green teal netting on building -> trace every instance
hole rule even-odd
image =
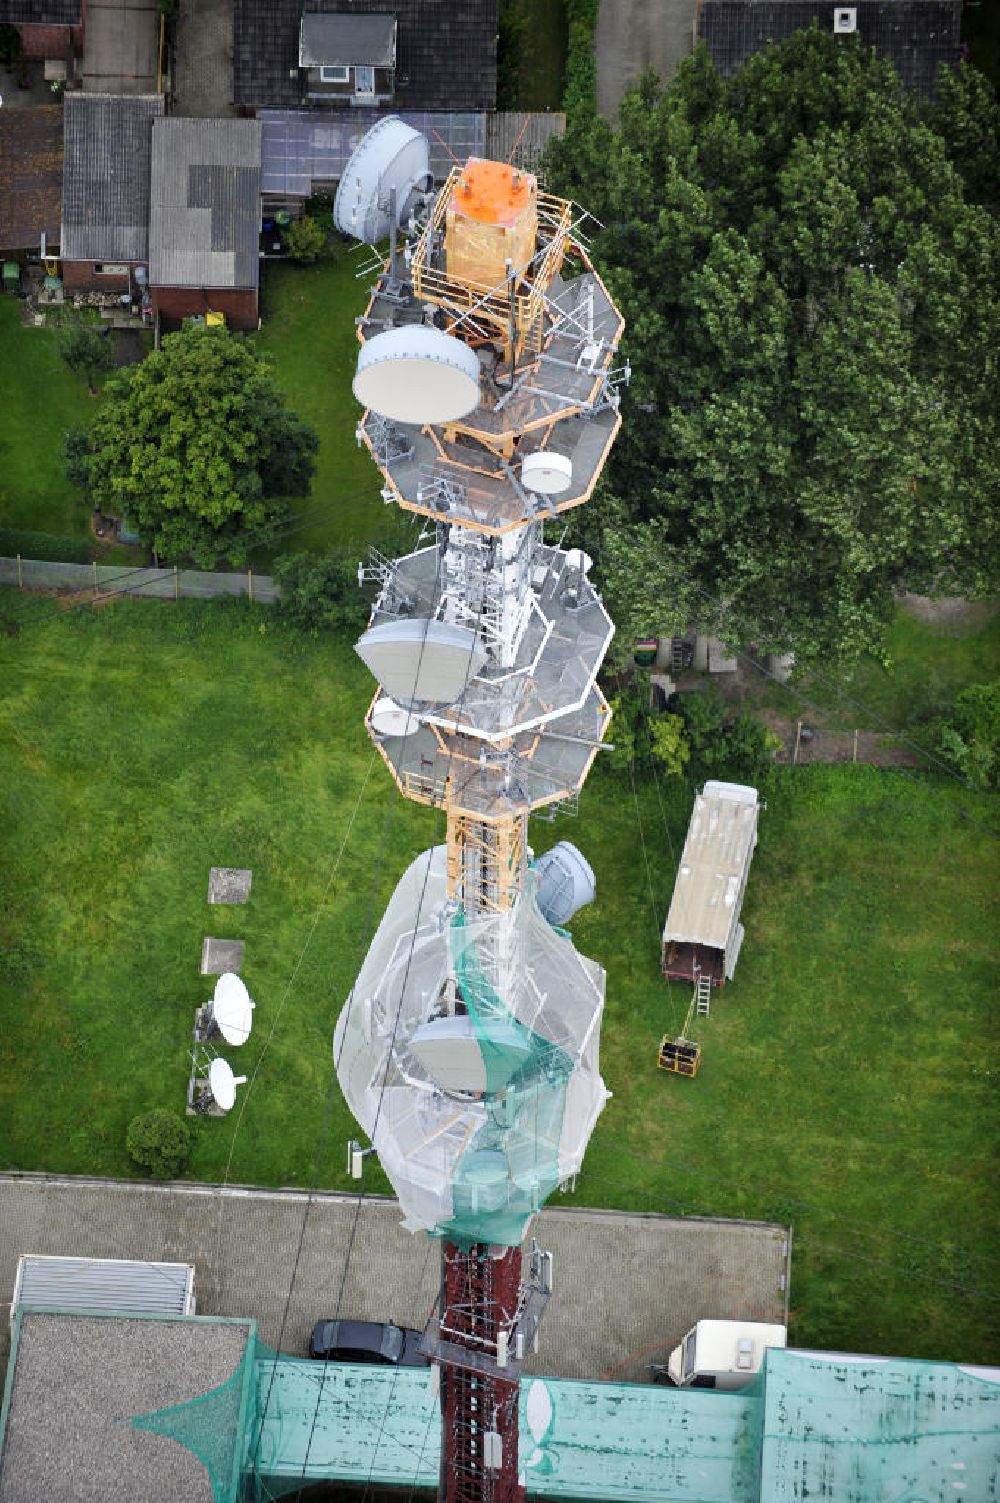
[[[770,1350],[761,1376],[738,1394],[523,1377],[520,1404],[520,1464],[529,1497],[614,1503],[995,1503],[1000,1499],[1000,1385],[948,1364]],[[201,1399],[134,1420],[135,1425],[170,1437],[200,1456],[211,1478],[215,1503],[276,1499],[321,1480],[423,1491],[436,1487],[439,1452],[438,1402],[428,1372],[314,1362],[278,1355],[257,1343],[232,1379]]]

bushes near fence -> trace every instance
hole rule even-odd
[[[563,103],[568,126],[582,117],[586,118],[595,114],[597,109],[597,76],[595,46],[595,34],[600,0],[565,0],[568,29],[568,46]]]
[[[47,561],[86,563],[90,556],[90,548],[86,540],[36,531],[0,528],[0,556]]]

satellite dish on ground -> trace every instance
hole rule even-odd
[[[480,364],[477,355],[458,338],[428,325],[402,325],[374,336],[364,344],[359,355],[352,389],[359,402],[389,420],[417,426],[460,420],[478,405],[480,390]]]
[[[356,644],[355,650],[397,707],[420,703],[450,705],[458,699],[486,659],[486,654],[475,632],[470,629],[426,618],[409,618],[381,624],[366,631]]]
[[[524,456],[521,466],[521,479],[526,488],[538,494],[549,495],[559,494],[568,489],[572,481],[573,470],[572,461],[567,457],[554,451],[538,450]]]
[[[220,1057],[212,1060],[209,1072],[209,1085],[212,1098],[217,1107],[223,1112],[227,1112],[235,1105],[236,1087],[246,1081],[246,1076],[235,1077],[228,1062]]]
[[[234,1046],[242,1045],[250,1037],[254,1004],[242,979],[233,972],[222,973],[217,982],[211,1006],[211,1019],[227,1043]]]
[[[343,172],[336,194],[333,211],[334,224],[343,233],[369,243],[383,241],[408,218],[415,197],[429,192],[433,184],[427,138],[395,116],[388,116],[379,121],[367,132],[353,152]],[[392,216],[393,193],[395,197],[395,221]]]
[[[420,721],[411,711],[398,704],[388,696],[383,696],[376,701],[370,713],[369,721],[372,731],[379,736],[404,737],[414,733],[420,729]]]

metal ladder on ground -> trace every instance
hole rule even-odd
[[[710,1003],[712,986],[709,978],[702,976],[698,976],[695,986],[695,993],[696,1011],[698,1015],[708,1016],[710,1012]]]

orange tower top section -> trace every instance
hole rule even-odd
[[[508,261],[518,273],[530,262],[535,252],[538,218],[536,177],[501,163],[471,157],[455,182],[446,213],[445,257],[448,277],[490,289],[504,280]]]

